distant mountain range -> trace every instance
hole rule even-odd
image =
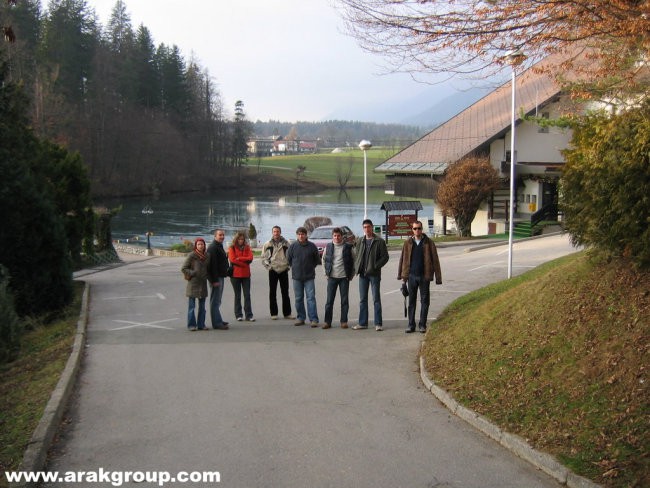
[[[350,105],[332,112],[324,119],[329,120],[359,120],[380,123],[400,124],[420,127],[422,129],[431,129],[445,122],[490,92],[495,87],[475,87],[462,91],[457,91],[452,85],[431,85],[416,96],[400,100],[372,106],[362,104]]]

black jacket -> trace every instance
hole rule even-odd
[[[207,252],[210,257],[208,268],[208,279],[211,283],[215,282],[218,277],[226,277],[229,265],[227,254],[223,247],[222,243],[218,243],[215,239],[209,246]]]

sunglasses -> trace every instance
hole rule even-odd
[[[414,227],[411,229],[416,230],[422,230],[422,227]]]

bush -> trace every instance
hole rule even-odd
[[[591,246],[610,255],[628,257],[638,266],[644,268],[650,267],[650,101],[619,115],[600,113],[590,115],[575,125],[572,142],[574,148],[564,151],[567,161],[562,180],[562,209],[565,215],[565,227],[570,234],[572,242],[577,245]]]
[[[13,297],[8,287],[10,277],[7,270],[4,266],[0,265],[0,364],[13,360],[19,350],[21,330],[19,320],[14,308]]]
[[[3,221],[0,227],[0,247],[3,251],[0,261],[8,270],[12,278],[9,287],[14,297],[16,311],[20,316],[58,310],[72,299],[72,276],[63,215],[57,212],[51,186],[46,176],[34,173],[35,162],[42,154],[41,144],[29,127],[26,117],[28,105],[26,98],[18,86],[4,81],[6,65],[1,65],[0,70],[0,158],[0,206],[3,210]]]

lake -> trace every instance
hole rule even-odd
[[[285,193],[248,195],[244,192],[194,193],[163,196],[158,199],[134,198],[115,200],[105,203],[110,207],[122,206],[122,210],[112,221],[112,238],[124,242],[146,242],[147,219],[149,228],[152,232],[151,243],[152,247],[168,247],[185,239],[204,237],[210,243],[215,228],[222,227],[226,229],[227,243],[237,229],[246,229],[252,221],[258,232],[258,242],[264,242],[269,239],[273,225],[279,225],[287,239],[295,239],[295,229],[303,224],[306,219],[313,216],[329,216],[335,225],[347,225],[357,234],[361,234],[361,225],[364,215],[363,203],[364,193],[362,188],[347,191],[329,190],[310,195]],[[384,194],[383,189],[368,189],[368,217],[377,225],[385,223],[385,212],[380,208],[384,201],[414,200]],[[417,215],[422,219],[431,219],[433,214],[433,200],[420,200],[424,209]],[[148,216],[141,212],[148,204],[154,212]]]

